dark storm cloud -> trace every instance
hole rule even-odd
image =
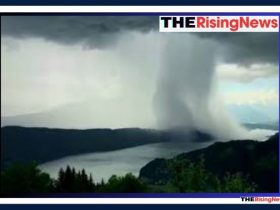
[[[244,65],[249,65],[253,63],[271,63],[278,64],[278,33],[199,33],[198,35],[204,38],[208,38],[213,39],[220,43],[221,47],[221,56],[226,62],[231,63],[236,63]]]
[[[80,43],[89,48],[94,47],[100,48],[109,46],[113,44],[121,33],[129,30],[145,32],[152,30],[158,30],[158,16],[7,16],[2,18],[2,34],[19,38],[38,37],[59,43],[66,44],[75,44]],[[219,54],[225,62],[246,65],[254,63],[278,63],[278,37],[277,33],[196,33],[195,35],[205,38],[209,38],[217,41],[219,46],[220,52]]]
[[[158,18],[150,16],[77,16],[7,16],[2,18],[2,34],[18,38],[26,38],[39,37],[48,40],[64,44],[70,44],[83,43],[90,47],[103,47],[114,43],[117,37],[122,31],[133,30],[144,32],[146,32],[158,27]]]

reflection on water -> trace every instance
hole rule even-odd
[[[48,162],[39,166],[40,169],[48,173],[55,178],[60,168],[64,168],[68,165],[77,169],[80,170],[84,168],[88,173],[92,173],[94,180],[99,182],[102,178],[106,181],[112,174],[119,175],[124,175],[130,172],[137,176],[141,168],[150,161],[156,158],[170,158],[178,154],[202,148],[208,146],[214,142],[181,142],[171,142],[150,144],[146,145],[129,148],[115,151],[107,152],[91,153],[73,156],[66,157],[55,161]],[[268,136],[272,135],[277,131],[268,130],[257,129],[250,131],[251,135],[256,139],[261,140],[266,140]]]

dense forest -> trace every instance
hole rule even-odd
[[[113,174],[107,182],[102,181],[99,183],[94,182],[94,177],[86,173],[84,169],[81,171],[77,171],[69,166],[64,169],[60,169],[57,179],[53,179],[47,174],[39,170],[35,164],[24,165],[18,164],[13,165],[1,172],[1,194],[3,197],[8,196],[26,196],[26,194],[35,193],[81,193],[85,192],[100,193],[143,193],[156,192],[160,193],[169,192],[255,192],[256,188],[256,184],[248,182],[247,178],[241,174],[228,174],[222,179],[221,179],[207,171],[206,171],[202,160],[199,164],[195,165],[188,161],[182,161],[174,162],[171,166],[173,173],[172,178],[168,184],[163,187],[148,184],[143,180],[129,173],[124,176],[120,177]]]

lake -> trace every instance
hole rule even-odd
[[[53,161],[42,164],[39,167],[42,171],[47,172],[51,177],[56,178],[60,168],[64,168],[68,165],[76,169],[80,170],[84,168],[89,175],[90,172],[93,176],[94,181],[100,182],[102,178],[106,181],[114,174],[119,176],[127,173],[131,173],[138,177],[140,169],[150,161],[156,158],[170,158],[178,154],[187,152],[205,147],[213,143],[213,141],[209,142],[181,142],[170,142],[150,144],[129,148],[114,151],[104,152],[90,153],[72,156],[70,156]],[[278,131],[258,129],[250,132],[254,132],[258,135],[258,140],[265,140],[269,136],[273,134]]]

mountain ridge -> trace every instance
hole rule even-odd
[[[177,131],[165,131],[152,129],[130,128],[111,129],[107,128],[83,129],[69,129],[37,127],[6,126],[1,128],[1,165],[5,167],[14,162],[28,163],[29,162],[34,161],[39,164],[68,156],[86,153],[110,151],[148,144],[164,142],[174,140],[174,139],[179,140],[190,138],[193,140],[200,139],[211,141],[212,137],[209,135],[198,131],[194,131],[190,133],[183,132],[179,132],[179,136],[173,133],[177,134]]]
[[[226,176],[226,173],[238,173],[240,172],[247,176],[248,175],[253,182],[257,184],[261,192],[278,192],[279,180],[279,132],[269,138],[268,140],[261,142],[250,140],[234,140],[226,142],[216,142],[208,147],[180,154],[170,159],[157,158],[143,166],[140,171],[139,177],[143,179],[150,184],[159,185],[167,184],[171,177],[171,172],[168,165],[174,160],[190,160],[191,162],[198,163],[202,156],[205,162],[205,169],[221,177]]]

